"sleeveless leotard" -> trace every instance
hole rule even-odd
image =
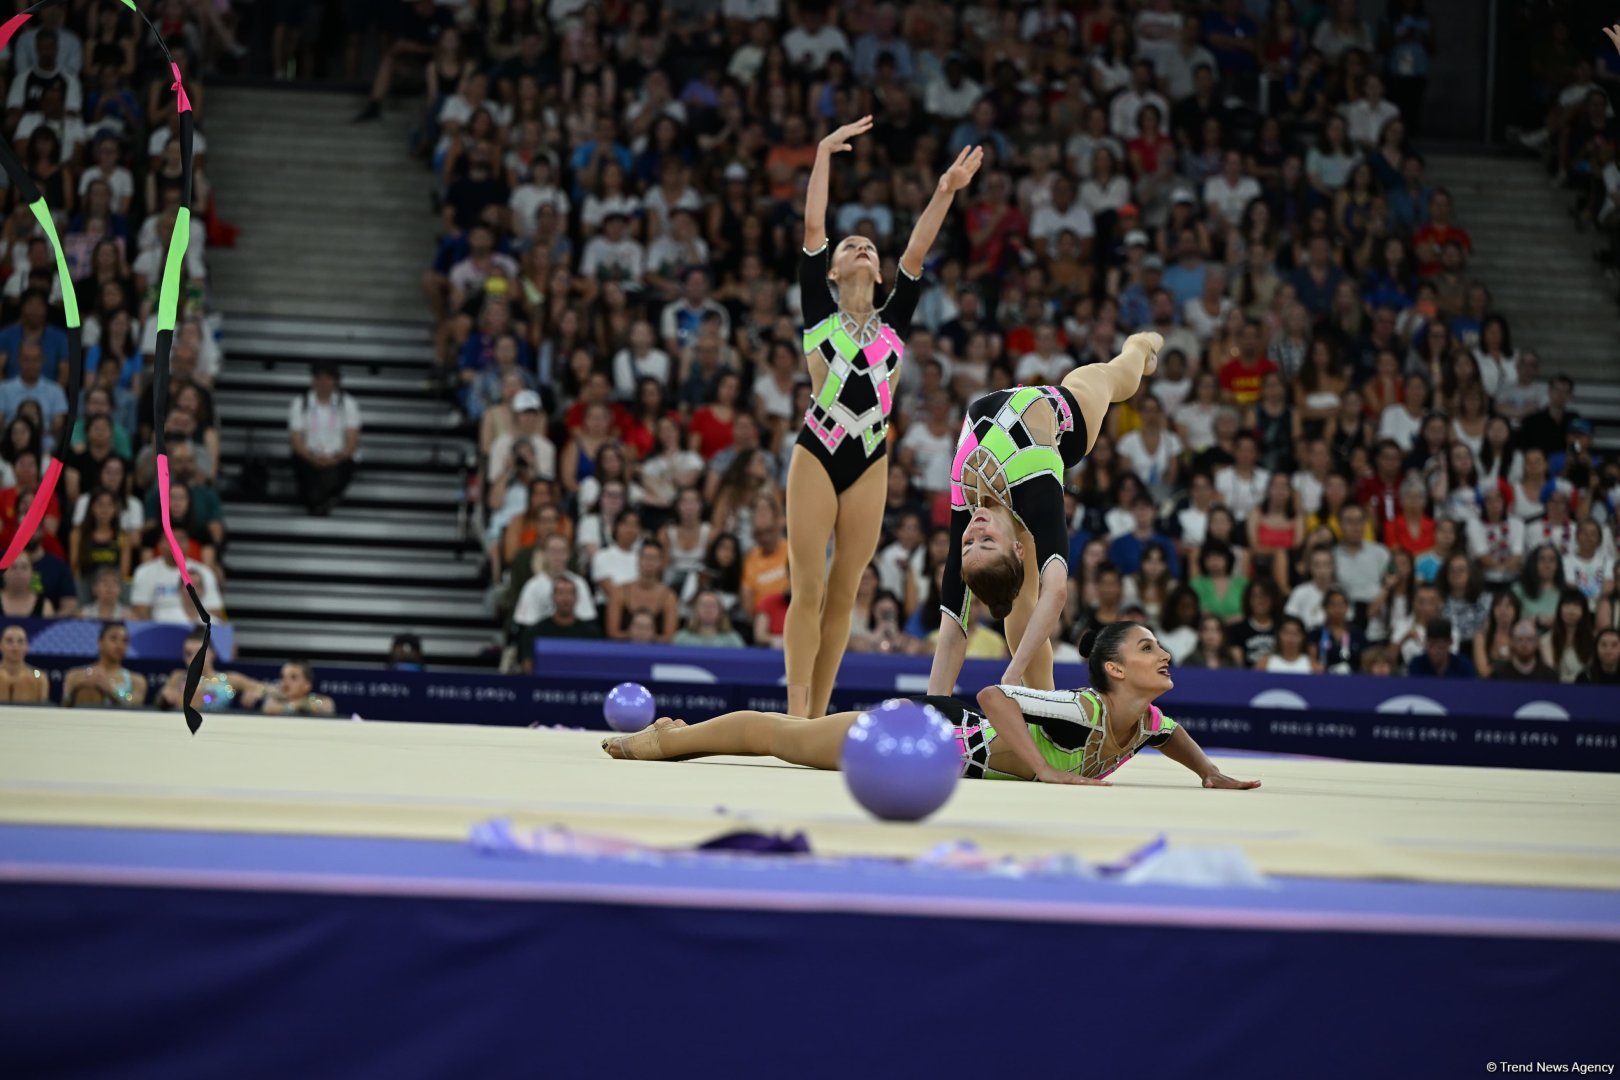
[[[892,402],[891,379],[900,366],[920,292],[920,281],[901,269],[888,299],[863,323],[839,309],[827,282],[830,241],[815,252],[804,252],[800,262],[801,303],[804,321],[803,352],[820,356],[827,366],[826,377],[807,412],[796,442],[821,461],[837,493],[842,493],[884,455]]]

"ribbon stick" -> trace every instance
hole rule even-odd
[[[157,28],[133,0],[119,1],[142,20],[155,38],[169,68],[179,116],[182,165],[181,200],[165,260],[157,311],[158,329],[153,376],[153,434],[162,531],[194,609],[203,624],[203,642],[187,671],[182,705],[188,729],[194,734],[201,728],[202,716],[191,704],[198,689],[211,640],[212,621],[195,588],[184,553],[175,536],[170,515],[166,422],[168,409],[170,361],[183,265],[189,241],[193,156],[194,116],[179,68]],[[65,427],[69,439],[76,424],[83,376],[82,335],[76,295],[64,253],[48,207],[25,168],[5,141],[0,139],[0,161],[16,190],[22,194],[55,251],[69,345],[66,391],[68,406]],[[9,567],[37,530],[50,502],[62,470],[61,460],[53,455],[34,502],[5,553],[0,568]],[[43,0],[0,24],[1,50],[35,13],[63,0]]]

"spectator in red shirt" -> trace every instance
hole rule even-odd
[[[1430,198],[1430,222],[1416,231],[1413,236],[1413,247],[1419,274],[1426,277],[1440,270],[1443,247],[1448,243],[1457,243],[1465,255],[1472,252],[1471,238],[1466,230],[1454,224],[1452,220],[1452,197],[1445,188],[1436,188]]]
[[[1246,319],[1239,337],[1239,353],[1219,370],[1218,375],[1223,391],[1233,404],[1243,407],[1250,406],[1259,400],[1265,376],[1280,370],[1261,350],[1261,329],[1258,320]]]
[[[998,275],[1006,268],[1006,260],[1028,243],[1028,223],[1022,211],[1010,201],[1010,183],[1006,174],[998,172],[989,175],[984,183],[984,197],[967,211],[967,227],[970,245],[968,277],[972,279]]]
[[[611,377],[603,371],[592,371],[582,387],[579,398],[569,408],[565,414],[565,427],[569,433],[578,433],[584,425],[587,411],[591,405],[600,404],[608,409],[609,420],[607,434],[615,439],[633,426],[633,418],[623,404],[613,399],[613,389]]]
[[[1385,521],[1383,527],[1383,543],[1390,551],[1405,550],[1415,557],[1435,549],[1436,521],[1427,513],[1428,501],[1426,488],[1421,478],[1414,474],[1401,483],[1399,490],[1401,513],[1397,517]]]
[[[737,414],[737,403],[741,388],[740,378],[734,371],[723,371],[717,382],[712,400],[694,412],[688,429],[698,442],[696,448],[705,460],[713,459],[717,454],[731,446],[734,438],[734,424]]]
[[[1356,491],[1357,502],[1367,508],[1375,521],[1378,532],[1382,534],[1386,524],[1396,519],[1400,512],[1400,490],[1404,453],[1397,443],[1385,438],[1376,445],[1373,456],[1374,474],[1359,481]]]

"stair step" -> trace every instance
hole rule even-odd
[[[308,517],[290,508],[237,503],[230,508],[229,524],[233,538],[281,541],[290,544],[306,541],[321,543],[352,543],[382,546],[417,546],[428,544],[449,548],[465,547],[458,522],[450,515],[400,510],[391,511],[381,510],[363,511],[341,506],[328,517]]]
[[[428,368],[433,365],[431,343],[278,337],[243,334],[227,331],[222,342],[232,360],[242,357],[262,357],[299,360],[338,359],[347,367],[352,363],[403,364]]]
[[[357,341],[431,344],[432,329],[429,323],[417,321],[407,324],[350,318],[337,320],[304,318],[240,316],[232,319],[226,325],[227,337],[240,333],[249,337]]]
[[[310,366],[293,360],[285,364],[250,363],[233,352],[229,363],[223,369],[216,382],[216,389],[243,393],[272,394],[287,400],[310,387]],[[355,366],[345,353],[342,379],[343,389],[364,399],[370,396],[393,396],[424,399],[427,382],[423,374],[395,368],[384,368],[382,374],[354,370]]]
[[[336,545],[306,544],[293,548],[279,543],[233,541],[225,558],[233,583],[259,577],[282,578],[333,578],[349,581],[372,581],[385,584],[410,579],[457,585],[467,591],[475,588],[480,578],[481,567],[476,559],[445,558],[442,551],[431,549],[418,550]]]
[[[263,620],[235,626],[235,638],[238,655],[247,659],[316,658],[318,675],[319,664],[356,660],[380,663],[386,658],[393,636],[407,629],[421,636],[425,660],[431,665],[477,663],[500,641],[493,630],[401,624],[378,625],[364,622],[333,623],[325,620],[313,623],[279,624]]]
[[[360,399],[361,420],[365,427],[418,430],[426,434],[454,430],[460,421],[445,404],[428,400],[415,401],[389,399],[371,400]],[[227,425],[249,424],[285,427],[288,419],[288,398],[281,395],[270,396],[232,390],[221,390],[215,397],[217,411]]]
[[[475,450],[467,440],[452,436],[429,437],[368,431],[362,438],[362,452],[368,466],[387,461],[392,467],[437,470],[458,470],[475,459]],[[222,454],[226,461],[238,460],[247,456],[249,452],[276,460],[285,459],[291,452],[284,430],[280,432],[268,432],[262,429],[250,432],[241,427],[226,426],[221,433]]]
[[[345,618],[414,618],[423,616],[493,627],[491,615],[485,610],[481,595],[476,591],[445,587],[395,585],[385,590],[366,585],[356,587],[338,583],[327,583],[311,589],[289,589],[284,581],[240,581],[232,578],[229,590],[230,609],[238,617],[249,611],[271,612],[279,617],[335,615]]]

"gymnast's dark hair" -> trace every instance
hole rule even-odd
[[[1129,620],[1122,620],[1104,625],[1088,628],[1082,635],[1078,643],[1079,652],[1087,661],[1092,687],[1104,693],[1112,689],[1113,678],[1107,673],[1105,666],[1109,661],[1120,662],[1125,635],[1142,624]]]

